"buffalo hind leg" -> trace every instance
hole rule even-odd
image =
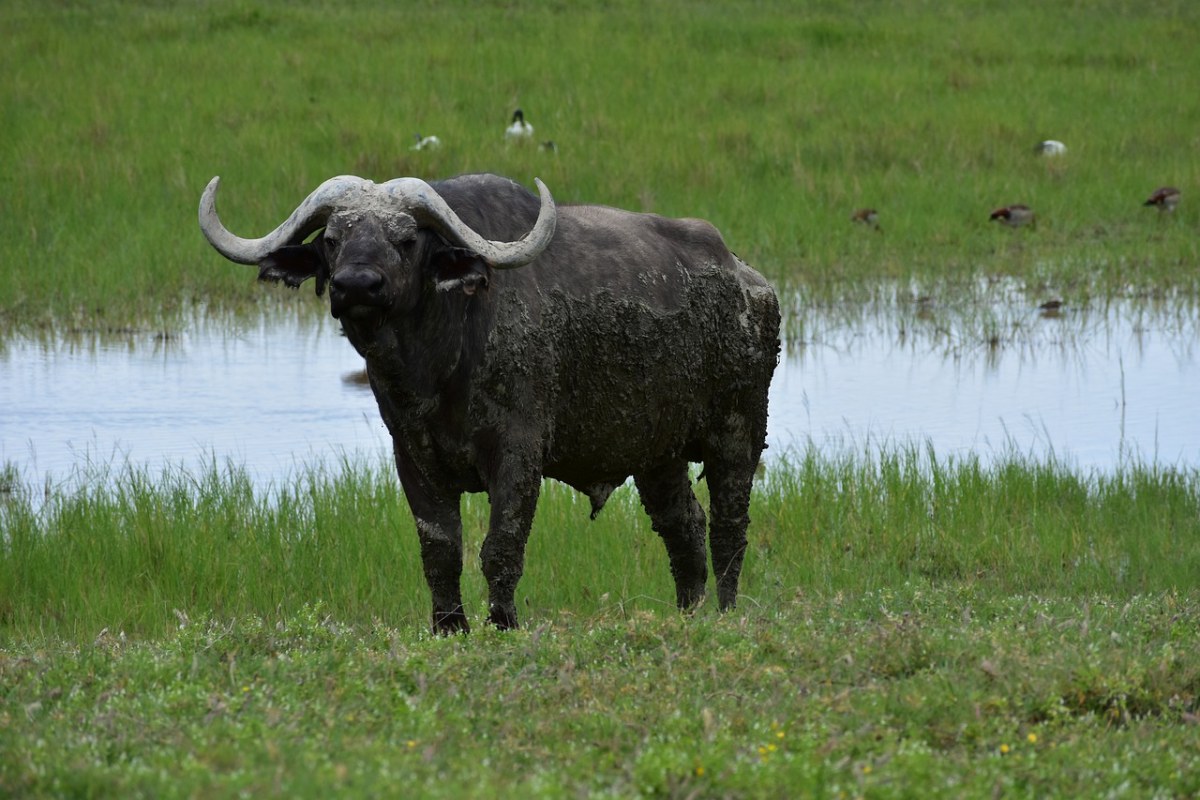
[[[653,528],[663,540],[669,557],[671,571],[675,582],[678,607],[685,610],[697,604],[704,596],[707,577],[705,549],[705,515],[692,490],[686,461],[676,461],[650,472],[634,475],[635,482],[643,505],[651,520]]]
[[[738,593],[738,585],[747,543],[750,495],[757,460],[733,464],[717,458],[705,463],[705,474],[710,493],[710,545],[713,569],[717,584],[719,610],[726,611],[735,607]]]

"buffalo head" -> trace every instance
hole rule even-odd
[[[214,176],[203,193],[199,209],[200,228],[212,246],[231,261],[258,266],[260,280],[281,281],[293,287],[315,277],[318,295],[329,289],[332,315],[345,321],[365,321],[409,310],[424,283],[431,283],[440,291],[460,290],[470,295],[487,283],[489,270],[523,266],[537,258],[549,243],[556,228],[556,206],[545,184],[535,179],[542,203],[536,223],[524,238],[514,242],[491,242],[466,225],[426,181],[403,177],[379,184],[354,176],[340,176],[325,181],[275,230],[259,239],[244,239],[231,234],[220,221],[214,204],[220,178]],[[311,234],[323,229],[322,234],[305,243]]]

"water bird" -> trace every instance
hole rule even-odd
[[[1016,228],[1035,222],[1035,213],[1025,204],[1014,204],[999,208],[990,213],[989,221],[998,221],[1009,227]]]
[[[364,387],[369,389],[369,378],[366,367],[346,373],[341,376],[342,383],[348,385]]]
[[[513,113],[512,121],[505,131],[505,139],[510,141],[513,140],[522,140],[529,139],[533,136],[534,128],[531,124],[525,121],[522,109],[518,108]]]
[[[1053,298],[1040,304],[1038,307],[1039,316],[1046,319],[1053,319],[1061,316],[1065,303],[1061,298]]]
[[[1181,198],[1180,190],[1171,186],[1165,186],[1156,189],[1144,203],[1143,206],[1153,206],[1158,208],[1160,212],[1173,212],[1179,203]]]
[[[878,220],[879,216],[877,210],[873,208],[862,208],[855,211],[851,217],[851,221],[857,224],[863,224],[879,232],[883,232]]]
[[[1056,156],[1066,154],[1067,148],[1063,142],[1057,140],[1049,139],[1040,142],[1035,148],[1035,152],[1044,156]]]
[[[427,149],[436,149],[440,147],[441,143],[439,138],[435,135],[422,137],[418,132],[415,136],[415,143],[410,149],[415,151],[419,151]]]

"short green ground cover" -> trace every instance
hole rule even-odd
[[[1200,607],[1195,594],[1162,593],[1121,598],[1000,595],[968,586],[917,581],[857,596],[796,594],[769,608],[750,608],[725,616],[620,611],[539,620],[524,630],[435,640],[377,623],[344,624],[318,605],[283,616],[182,620],[178,630],[149,641],[125,641],[110,630],[90,640],[23,645],[0,652],[0,790],[13,796],[270,797],[386,796],[423,797],[1191,797],[1200,791],[1198,712]]]

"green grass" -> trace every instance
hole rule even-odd
[[[832,457],[811,452],[767,470],[754,492],[752,536],[739,610],[722,616],[708,603],[688,617],[674,611],[666,558],[629,489],[619,490],[595,523],[577,494],[550,482],[543,493],[518,598],[526,626],[506,635],[481,626],[469,636],[437,640],[426,634],[427,600],[412,528],[386,463],[312,469],[286,488],[257,492],[239,471],[102,474],[37,501],[15,488],[0,507],[0,792],[33,796],[326,796],[337,793],[421,796],[865,796],[1189,796],[1200,790],[1200,653],[1194,646],[1200,631],[1200,474],[1128,464],[1112,475],[1083,476],[1053,461],[947,462],[912,448]],[[485,607],[476,558],[487,514],[480,497],[465,503],[466,600],[477,623]]]
[[[0,512],[0,641],[44,637],[88,638],[103,627],[152,638],[175,626],[177,609],[193,616],[228,617],[286,615],[318,600],[341,621],[370,620],[419,630],[427,626],[428,595],[417,554],[415,529],[389,464],[350,463],[310,468],[288,485],[256,491],[244,471],[214,467],[199,476],[177,467],[156,476],[134,469],[96,474],[41,498],[10,492]],[[857,595],[911,582],[948,583],[1000,595],[1030,593],[1121,597],[1193,589],[1200,565],[1200,476],[1193,470],[1127,465],[1110,474],[1082,475],[1062,464],[1011,457],[989,466],[973,458],[941,462],[932,452],[884,447],[881,452],[830,456],[811,451],[794,463],[784,461],[769,467],[753,496],[751,542],[742,590],[747,605],[771,609],[800,591]],[[547,482],[540,501],[519,596],[523,617],[535,621],[567,611],[587,617],[619,603],[625,610],[671,611],[674,594],[664,553],[631,487],[619,489],[596,521],[589,521],[586,499],[561,484]],[[477,623],[484,615],[485,591],[477,556],[487,525],[486,495],[468,495],[463,504],[466,544],[465,599]],[[706,504],[706,484],[696,489]]]
[[[245,310],[281,302],[252,283],[250,271],[224,263],[200,238],[194,217],[199,193],[211,175],[224,176],[223,212],[233,230],[255,236],[277,224],[321,179],[348,172],[382,180],[402,174],[433,178],[474,170],[498,171],[530,184],[540,175],[563,202],[594,202],[713,219],[738,251],[776,280],[824,297],[855,296],[885,280],[956,286],[981,275],[1005,275],[1063,292],[1117,294],[1133,289],[1196,293],[1197,152],[1193,141],[1200,110],[1186,102],[1200,57],[1188,32],[1200,25],[1200,8],[1188,2],[1057,4],[1036,3],[829,3],[808,10],[790,3],[356,4],[347,8],[321,3],[35,3],[17,0],[0,9],[4,30],[0,191],[6,267],[0,274],[0,326],[8,332],[50,326],[96,330],[131,325],[173,325],[186,306]],[[559,154],[503,145],[500,133],[517,104]],[[1041,215],[1038,231],[1007,231],[985,222],[991,207],[1025,201]],[[1165,182],[1181,186],[1185,201],[1173,219],[1139,206],[1150,190]],[[850,226],[849,213],[860,204],[880,208],[883,236]],[[1066,141],[1071,151],[1058,161],[1035,158],[1031,146],[1048,135]],[[415,132],[438,134],[446,144],[436,153],[408,150]]]
[[[0,790],[17,796],[276,797],[379,796],[434,797],[1024,797],[1188,797],[1200,791],[1200,750],[1195,732],[1200,665],[1194,646],[1200,627],[1197,597],[1168,593],[1122,599],[997,596],[964,588],[899,586],[858,596],[797,596],[771,608],[692,618],[611,610],[582,619],[547,621],[523,631],[434,640],[378,623],[344,624],[318,604],[292,614],[218,620],[194,617],[154,642],[127,641],[110,631],[79,643],[23,646],[0,654],[5,704],[0,714]]]

